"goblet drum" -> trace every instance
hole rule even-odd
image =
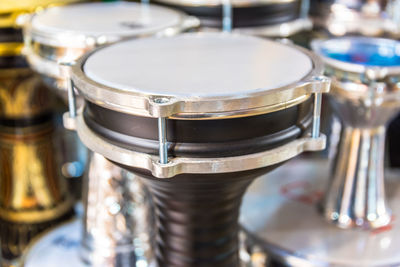
[[[60,172],[59,156],[55,148],[61,143],[55,134],[55,128],[50,111],[53,98],[46,87],[41,83],[40,78],[31,71],[12,42],[9,50],[4,52],[0,57],[0,195],[0,230],[2,266],[14,265],[30,240],[39,233],[72,215],[72,198],[68,192],[66,182]],[[19,41],[10,36],[10,40]],[[0,43],[7,48],[7,43]]]
[[[80,138],[87,147],[125,168],[139,175],[150,191],[156,210],[157,233],[156,238],[156,260],[159,266],[239,266],[238,251],[238,218],[241,199],[248,185],[257,177],[275,168],[287,160],[304,151],[324,149],[324,136],[319,135],[318,126],[320,94],[329,90],[329,80],[320,76],[322,69],[318,59],[305,50],[255,37],[220,33],[201,33],[197,34],[183,34],[175,37],[129,40],[98,49],[81,58],[71,71],[71,78],[75,87],[85,99],[85,104],[75,118],[73,109],[65,117],[65,124],[76,129]],[[312,137],[307,133],[312,120],[314,128]],[[312,96],[314,92],[316,104],[313,109]]]
[[[326,73],[333,78],[333,90],[330,98],[333,109],[343,123],[342,134],[335,161],[332,168],[331,181],[326,193],[324,205],[324,213],[327,219],[336,223],[341,227],[357,227],[378,228],[388,224],[391,216],[386,205],[384,185],[384,159],[386,126],[400,109],[398,80],[400,76],[400,57],[398,53],[399,42],[387,39],[356,37],[343,38],[313,42],[313,48],[323,59],[326,64]]]
[[[192,28],[198,26],[198,20],[181,12],[153,5],[144,5],[137,3],[116,2],[112,3],[90,3],[50,8],[34,15],[25,25],[25,53],[32,68],[42,75],[45,81],[67,101],[70,88],[68,67],[80,56],[98,46],[111,43],[126,38],[141,38],[151,36],[170,36]],[[133,266],[137,260],[142,263],[151,258],[151,246],[152,217],[148,215],[150,201],[139,179],[126,171],[111,163],[99,154],[95,153],[90,159],[87,185],[84,189],[85,215],[83,220],[84,230],[81,247],[73,247],[75,257],[82,257],[81,264],[88,262],[95,266]],[[30,257],[26,262],[27,266],[33,266],[41,263],[41,258]],[[56,266],[57,257],[49,257],[48,262]],[[38,243],[38,247],[49,240],[45,238]],[[64,258],[70,255],[66,248],[59,247],[65,250]],[[64,227],[58,231],[62,235]],[[142,217],[135,215],[144,213]],[[69,266],[69,260],[64,263]],[[78,227],[75,225],[67,227]]]
[[[389,172],[389,194],[385,193],[384,168],[385,134],[387,124],[400,108],[398,83],[400,71],[399,41],[367,37],[343,37],[329,40],[313,42],[312,47],[322,58],[326,65],[326,74],[332,78],[332,89],[328,96],[334,112],[340,119],[343,126],[342,133],[335,160],[332,162],[330,175],[328,163],[319,161],[303,161],[288,167],[285,171],[275,173],[276,177],[294,177],[287,184],[272,178],[258,191],[252,191],[248,196],[249,203],[244,206],[242,224],[247,234],[250,252],[253,258],[272,258],[290,266],[395,266],[399,264],[398,249],[399,241],[396,237],[399,230],[396,221],[392,222],[392,215],[387,205],[387,195],[393,205],[398,199],[397,187],[395,183],[395,174]],[[269,211],[257,220],[254,219],[255,209],[250,209],[251,203],[257,199],[257,203],[261,203],[260,195],[265,203],[273,203],[268,207]],[[263,204],[257,204],[257,210],[263,209]],[[329,178],[324,184],[318,180],[325,178]],[[324,211],[322,217],[316,204]],[[393,216],[397,216],[398,211],[395,207]],[[353,228],[345,231],[339,228]],[[332,221],[335,225],[327,223]]]

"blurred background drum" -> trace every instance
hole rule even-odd
[[[5,267],[18,257],[31,239],[37,234],[58,222],[72,215],[73,198],[69,193],[65,179],[61,174],[60,155],[57,149],[63,141],[56,134],[55,126],[51,113],[54,96],[49,91],[41,82],[40,78],[29,70],[23,59],[19,56],[0,56],[2,64],[0,71],[0,147],[1,154],[0,161],[0,216],[1,230],[0,234],[2,249],[3,263]]]
[[[384,36],[396,38],[400,37],[400,1],[396,0],[389,0],[385,1],[379,0],[371,0],[367,1],[363,0],[311,0],[311,8],[310,13],[316,28],[321,29],[335,36],[340,36],[352,34],[367,36]]]
[[[54,97],[41,81],[29,68],[25,60],[21,55],[23,44],[22,30],[18,19],[20,15],[29,13],[52,4],[64,4],[78,1],[70,0],[34,0],[11,1],[5,0],[0,2],[0,62],[1,124],[0,128],[1,166],[0,188],[1,192],[1,212],[0,216],[1,224],[2,264],[6,266],[13,263],[20,255],[31,239],[40,232],[60,221],[71,216],[73,201],[61,172],[61,166],[62,156],[56,148],[64,145],[64,140],[57,134],[58,130],[50,111],[54,108]]]
[[[342,37],[321,41],[315,41],[312,45],[314,50],[325,62],[325,73],[332,78],[332,88],[328,97],[335,113],[340,119],[343,129],[335,159],[330,163],[319,160],[299,162],[297,166],[292,166],[295,170],[285,169],[289,173],[294,173],[292,188],[288,186],[284,191],[290,191],[286,197],[276,192],[271,193],[271,188],[278,191],[276,180],[265,181],[264,192],[271,205],[268,210],[276,216],[263,216],[257,223],[245,216],[251,216],[251,208],[243,209],[244,215],[242,222],[251,242],[250,249],[254,256],[271,257],[290,266],[397,266],[400,260],[396,252],[399,245],[397,238],[397,223],[391,220],[398,214],[392,214],[387,203],[388,198],[392,204],[398,200],[397,187],[393,184],[395,175],[390,174],[390,195],[386,194],[384,174],[384,157],[386,128],[389,122],[396,114],[400,108],[398,82],[400,78],[400,58],[398,52],[399,42],[394,40],[368,37]],[[321,188],[319,178],[324,180],[325,188]],[[300,168],[300,164],[306,164],[307,168]],[[298,217],[298,221],[293,221],[292,216]],[[277,175],[290,176],[286,172]],[[250,194],[249,199],[255,197]]]
[[[202,31],[214,31],[222,28],[227,19],[231,19],[232,28],[235,32],[253,35],[276,38],[290,38],[301,44],[306,44],[305,36],[309,35],[304,33],[312,29],[312,24],[308,17],[309,4],[309,0],[286,0],[282,1],[268,0],[242,0],[222,1],[208,0],[204,1],[180,0],[158,0],[155,2],[171,7],[177,8],[201,19]],[[230,18],[222,18],[227,12]]]

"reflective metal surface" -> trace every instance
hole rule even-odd
[[[181,12],[170,9],[152,5],[145,7],[138,3],[118,2],[116,3],[90,3],[72,6],[65,8],[55,8],[40,12],[34,15],[24,23],[24,36],[25,46],[23,51],[30,65],[38,72],[46,77],[45,81],[51,86],[59,90],[60,95],[66,98],[68,72],[59,62],[71,63],[85,53],[101,45],[112,43],[125,38],[138,38],[156,35],[163,36],[170,36],[196,27],[200,24],[196,18],[188,16]],[[76,21],[73,26],[64,23],[69,19]],[[102,20],[95,20],[99,16],[103,16]]]
[[[238,79],[242,87],[236,86],[234,92],[221,91],[225,88],[229,88],[229,82],[223,83],[223,88],[217,88],[213,91],[210,87],[203,90],[207,91],[200,96],[192,92],[188,92],[187,88],[180,88],[174,92],[169,91],[164,92],[162,82],[146,79],[155,89],[148,93],[144,91],[148,88],[134,88],[139,86],[130,83],[119,85],[118,83],[113,87],[104,85],[99,81],[95,81],[89,78],[85,72],[84,67],[87,59],[103,51],[101,48],[85,55],[79,59],[76,65],[72,67],[72,79],[75,86],[83,97],[106,108],[130,114],[149,117],[168,117],[178,119],[218,119],[249,116],[277,111],[299,103],[305,101],[307,96],[313,93],[329,91],[330,81],[320,76],[322,72],[322,65],[319,59],[307,50],[293,46],[281,44],[281,48],[288,53],[299,56],[303,61],[295,63],[300,67],[312,68],[304,75],[304,70],[294,73],[298,79],[290,77],[289,82],[282,80],[276,83],[276,79],[268,83],[270,87],[261,89],[259,86],[264,68],[257,69],[258,79],[253,79],[256,88],[244,88],[245,79]],[[230,34],[202,33],[200,34],[187,34],[169,38],[168,41],[173,43],[179,40],[188,44],[193,43],[197,39],[202,40],[201,44],[205,44],[207,40],[211,40],[221,48],[231,41],[239,44],[243,38],[245,44],[252,46],[263,47],[262,51],[268,50],[268,44],[275,48],[280,45],[260,38]],[[153,39],[152,48],[160,43],[159,39]],[[267,66],[272,69],[274,64],[268,65],[263,62],[256,66]],[[224,69],[218,69],[218,73],[228,75]],[[184,82],[190,85],[190,78],[186,77]],[[204,54],[209,45],[204,47],[200,46]],[[126,73],[112,73],[126,77]],[[305,65],[300,64],[304,61],[304,57],[307,59]],[[213,86],[203,79],[203,83]],[[162,103],[158,102],[159,97],[163,99]],[[171,65],[175,68],[179,68],[179,65]],[[114,80],[110,80],[107,84],[112,84]],[[119,44],[127,45],[129,42]],[[260,54],[267,56],[266,52]],[[222,56],[228,58],[226,53]],[[250,60],[248,64],[255,63]],[[137,44],[132,43],[137,49]],[[104,49],[114,48],[110,46]],[[142,44],[147,46],[143,40]],[[134,65],[134,62],[127,62]],[[112,79],[116,77],[111,75]],[[179,92],[181,89],[185,92]]]
[[[52,119],[49,115],[52,99],[47,88],[43,86],[39,78],[27,69],[10,69],[0,71],[0,184],[0,233],[3,261],[12,260],[18,257],[31,239],[40,232],[69,216],[72,212],[72,198],[68,191],[66,183],[61,174],[60,161],[60,155],[56,149],[62,141],[55,135],[55,128]]]
[[[384,185],[384,157],[386,128],[388,123],[396,114],[400,108],[400,89],[398,85],[400,74],[400,62],[397,50],[400,46],[400,42],[384,39],[355,37],[349,38],[346,37],[313,43],[313,49],[322,56],[327,66],[326,73],[332,77],[331,105],[343,124],[342,135],[336,158],[332,167],[331,178],[323,204],[323,214],[327,219],[344,228],[354,227],[371,228],[377,228],[386,225],[390,222],[390,212],[386,205]]]
[[[295,159],[257,180],[251,185],[242,203],[240,221],[243,227],[248,233],[245,243],[253,266],[259,267],[269,266],[273,267],[272,260],[285,266],[298,267],[323,267],[327,266],[342,267],[358,266],[381,267],[398,266],[400,262],[398,251],[400,244],[400,225],[396,218],[400,212],[398,202],[400,198],[400,185],[398,181],[399,173],[389,170],[385,171],[388,202],[393,208],[393,216],[389,225],[378,229],[367,231],[359,229],[353,229],[343,230],[327,222],[319,213],[318,206],[323,196],[326,187],[329,182],[329,173],[330,165],[328,160],[309,158],[305,155]]]
[[[88,263],[92,266],[128,267],[133,266],[147,266],[151,261],[153,257],[152,252],[152,244],[154,228],[154,221],[149,193],[137,176],[118,167],[99,154],[93,153],[92,154],[88,171],[87,188],[85,191],[88,195],[83,197],[87,201],[85,205],[84,228],[80,253],[83,261]]]
[[[370,1],[354,0],[333,0],[327,1],[313,0],[311,6],[311,12],[314,22],[317,26],[325,28],[327,31],[336,36],[340,36],[350,34],[360,34],[366,36],[378,36],[389,35],[393,37],[399,36],[400,32],[400,22],[399,18],[400,14],[400,2],[397,0],[384,1],[374,0]]]
[[[325,136],[321,135],[317,138],[312,138],[309,136],[302,137],[283,146],[263,152],[240,156],[215,158],[192,158],[176,157],[172,158],[165,164],[161,164],[158,156],[137,152],[114,145],[106,141],[90,129],[85,123],[81,113],[74,122],[79,136],[83,143],[90,149],[116,162],[129,166],[146,169],[152,172],[155,177],[162,178],[169,178],[179,174],[188,173],[196,173],[200,174],[209,173],[220,173],[249,170],[273,165],[287,160],[305,151],[317,151],[325,148]],[[68,119],[66,125],[71,125]]]

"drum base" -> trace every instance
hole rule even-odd
[[[83,229],[81,219],[77,219],[53,230],[45,235],[35,243],[33,245],[27,252],[23,260],[23,267],[68,267],[72,266],[77,267],[89,267],[82,259],[81,254],[81,236]],[[148,263],[146,259],[140,257],[140,251],[137,251],[136,260],[136,267],[149,267],[154,265]],[[129,264],[125,265],[122,260],[119,264],[101,265],[101,267],[112,267],[116,266],[125,267],[133,267]]]
[[[265,178],[258,179],[249,189],[242,206],[241,222],[247,234],[247,246],[253,260],[257,261],[253,266],[265,266],[271,258],[286,265],[293,266],[400,266],[400,257],[398,250],[400,246],[400,224],[394,218],[400,214],[400,208],[397,204],[400,200],[400,185],[397,174],[387,171],[386,173],[387,193],[389,204],[392,208],[394,217],[388,226],[371,231],[365,231],[358,229],[346,230],[340,229],[326,221],[319,212],[317,206],[323,194],[329,173],[329,165],[327,160],[308,160],[303,158],[291,161]]]

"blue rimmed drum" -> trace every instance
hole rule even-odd
[[[239,266],[238,251],[238,216],[241,199],[248,185],[257,177],[275,168],[286,161],[304,151],[322,150],[325,145],[324,136],[319,134],[319,118],[321,93],[329,91],[330,81],[322,76],[322,66],[319,60],[309,52],[300,48],[249,36],[217,33],[183,34],[175,37],[129,40],[95,50],[80,59],[72,68],[71,75],[74,86],[85,99],[85,106],[78,111],[71,110],[64,118],[65,125],[76,129],[80,138],[86,146],[126,169],[138,174],[149,189],[155,206],[157,223],[156,260],[159,266]]]
[[[313,42],[313,48],[323,59],[326,65],[326,74],[333,77],[333,88],[330,100],[333,109],[341,121],[343,126],[341,138],[331,176],[331,182],[326,194],[324,208],[324,213],[327,218],[342,227],[366,227],[378,228],[388,224],[390,220],[390,214],[385,203],[384,176],[384,159],[386,126],[399,110],[400,104],[397,98],[400,94],[398,85],[400,70],[399,42],[387,39],[360,37],[344,37],[323,41],[317,41]]]
[[[315,52],[322,57],[325,64],[325,72],[332,80],[332,87],[328,97],[335,114],[340,118],[342,125],[342,132],[335,160],[331,163],[327,160],[316,159],[299,161],[293,164],[288,164],[284,170],[274,173],[275,177],[287,177],[283,179],[264,179],[263,184],[253,188],[247,196],[243,210],[242,224],[247,234],[248,247],[253,258],[258,258],[264,261],[269,257],[289,266],[398,266],[400,261],[397,253],[400,241],[397,237],[400,230],[394,218],[400,210],[393,206],[393,216],[388,208],[387,199],[394,205],[400,197],[395,173],[385,169],[384,160],[386,126],[400,108],[399,96],[400,60],[400,42],[388,39],[361,37],[342,37],[323,41],[315,41],[312,45]],[[256,219],[254,215],[256,203],[259,209],[268,208],[268,212]],[[388,192],[385,191],[385,182],[389,184]],[[265,203],[274,203],[267,207]],[[384,176],[390,178],[384,181]],[[340,228],[351,228],[346,230]]]

